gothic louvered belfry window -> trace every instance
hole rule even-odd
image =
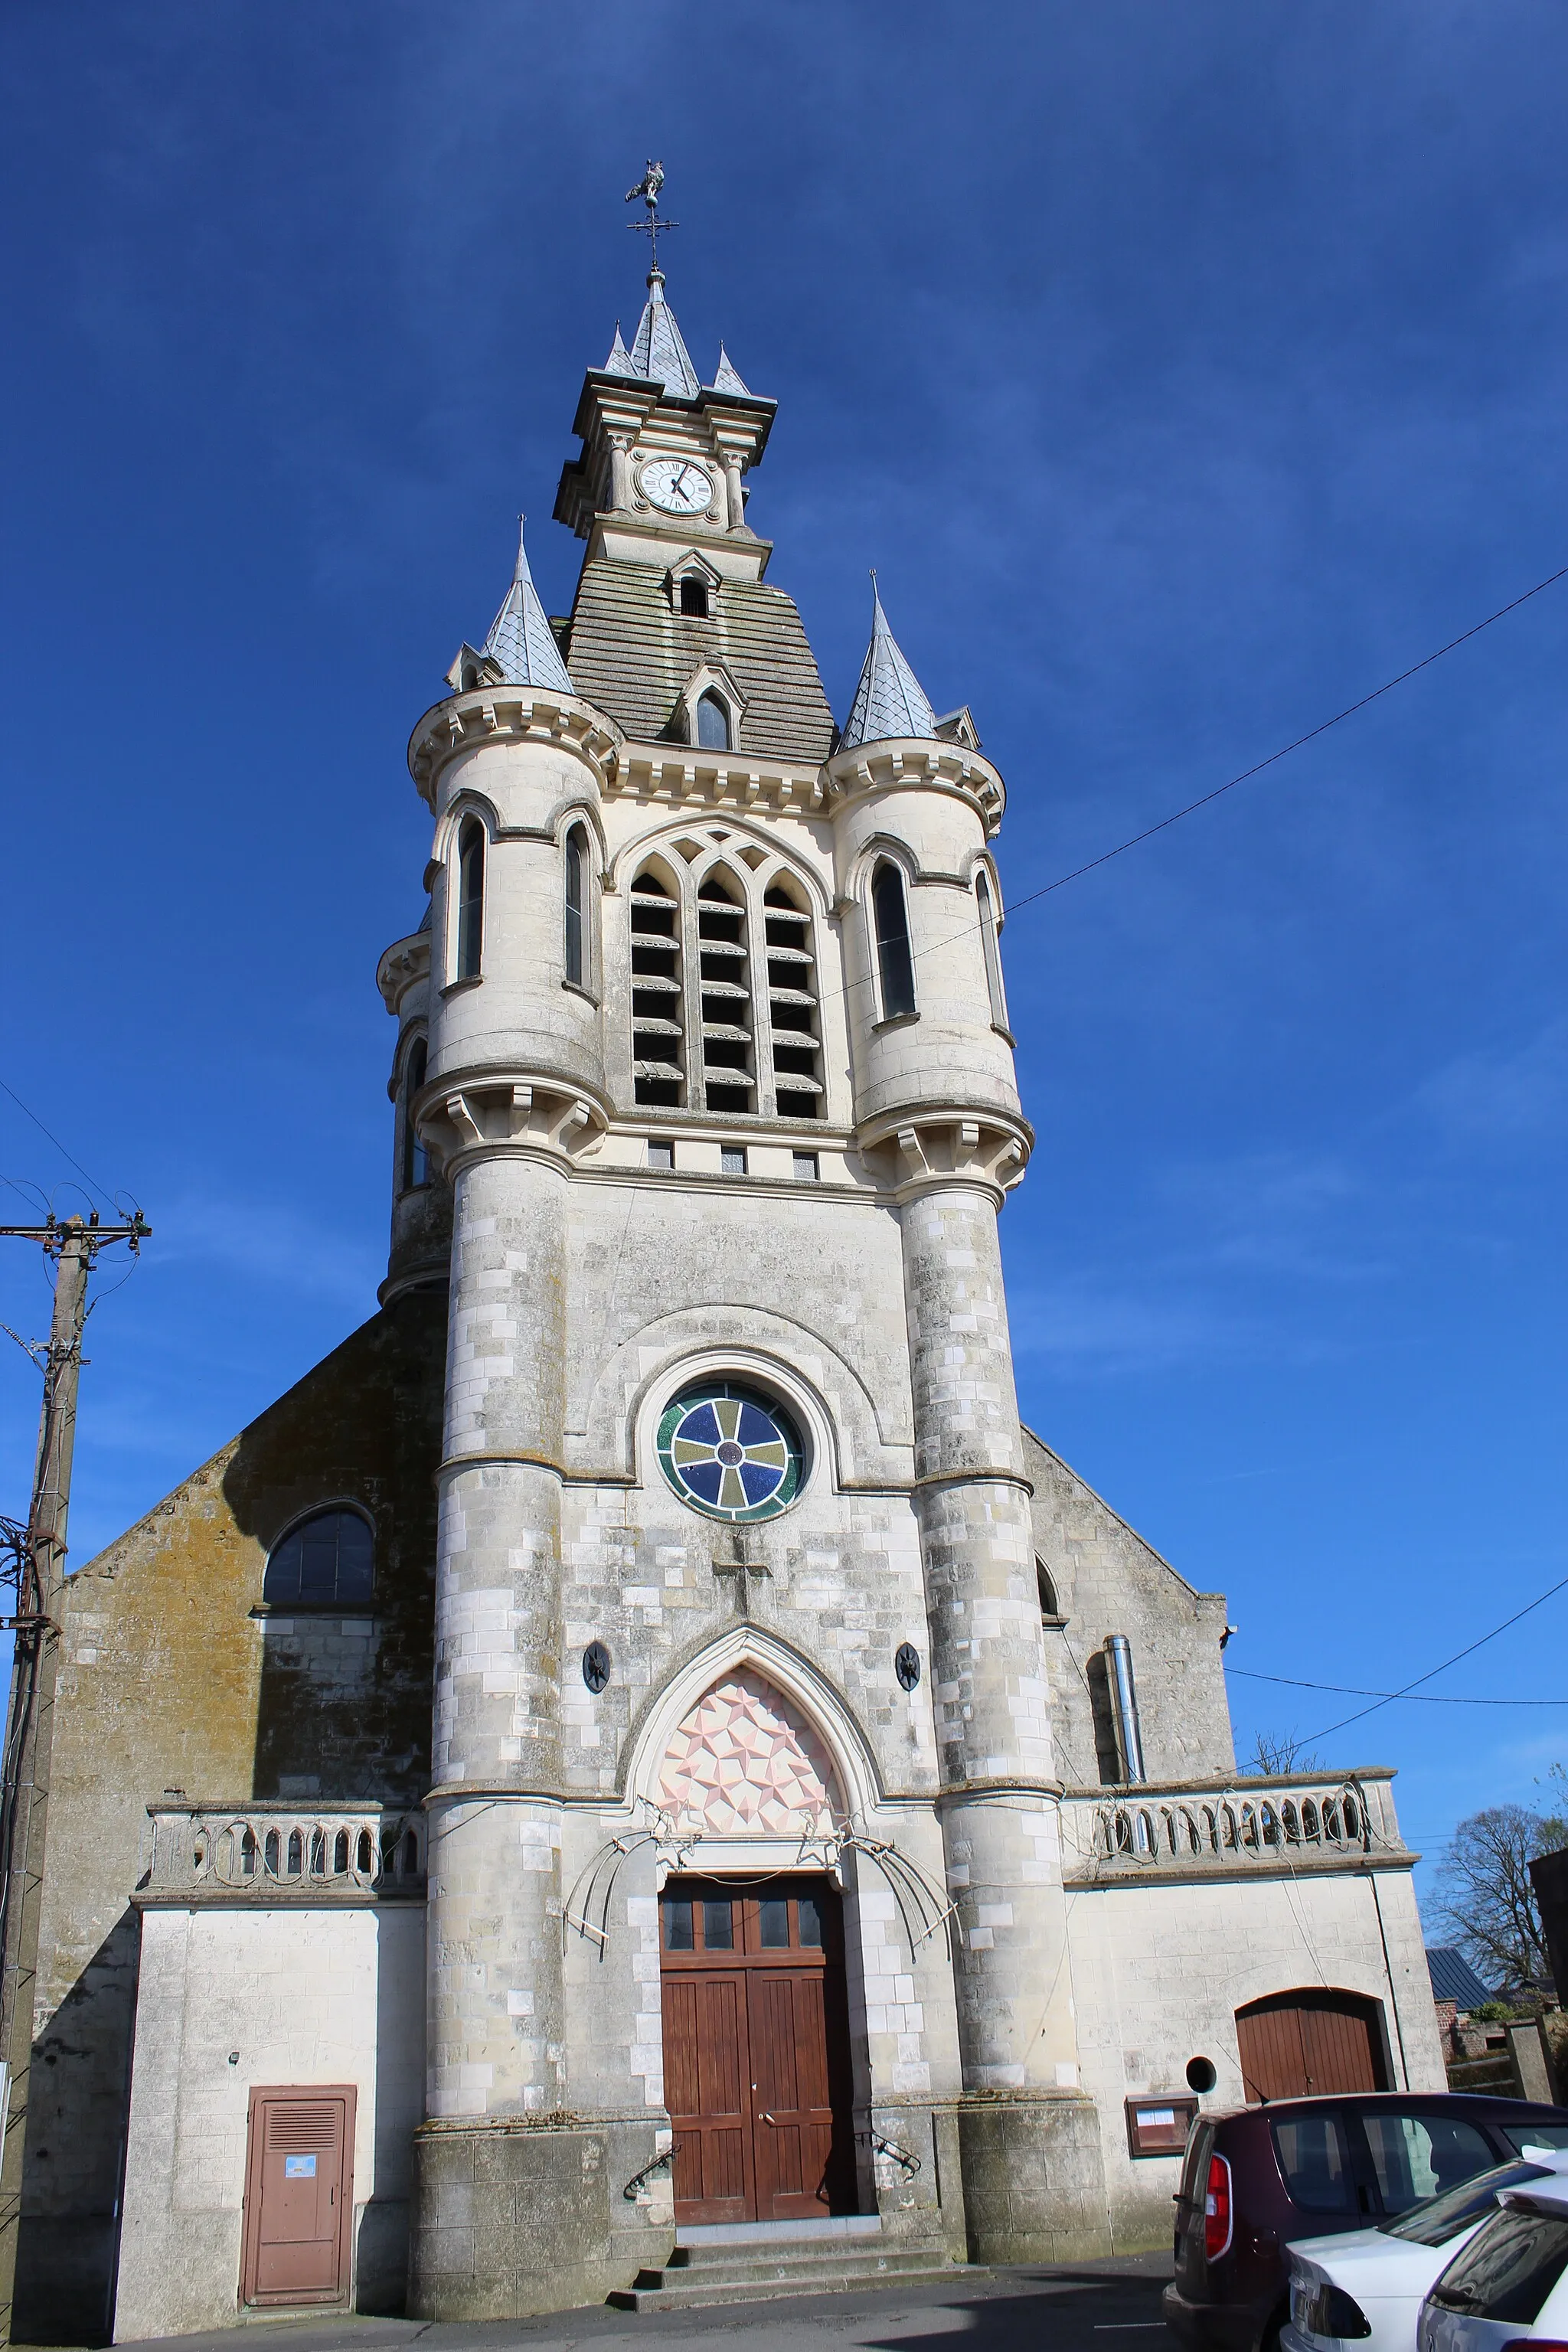
[[[783,883],[775,882],[765,890],[763,899],[768,992],[777,1111],[779,1118],[815,1118],[821,1115],[822,1085],[811,916]]]
[[[698,920],[704,1108],[718,1112],[750,1112],[754,1107],[754,1069],[744,892],[739,882],[721,870],[709,875],[698,890]]]
[[[638,1105],[675,1107],[685,1101],[685,1070],[680,902],[675,886],[654,866],[639,872],[631,891],[632,1010],[634,1087]]]

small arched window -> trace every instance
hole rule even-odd
[[[697,730],[696,740],[700,748],[728,750],[731,748],[731,720],[728,707],[721,696],[709,688],[699,698],[696,710]]]
[[[710,614],[709,583],[698,573],[681,576],[679,583],[679,610],[682,616],[708,618]]]
[[[418,1135],[414,1116],[414,1102],[426,1083],[427,1066],[427,1045],[424,1036],[416,1037],[410,1047],[405,1065],[402,1105],[402,1159],[399,1191],[405,1192],[429,1183],[429,1157]]]
[[[564,846],[564,973],[567,981],[578,986],[585,985],[586,971],[585,910],[585,874],[587,863],[587,840],[584,827],[580,823],[568,829]]]
[[[263,1599],[276,1605],[361,1605],[371,1601],[374,1590],[374,1535],[369,1523],[355,1510],[334,1508],[317,1512],[293,1528],[271,1551],[265,1572]]]
[[[983,868],[975,876],[975,894],[993,1024],[1005,1032],[1008,1026],[994,905],[988,877]]]
[[[1037,1588],[1042,1622],[1053,1626],[1061,1624],[1062,1616],[1054,1580],[1044,1562],[1037,1558],[1036,1564]]]
[[[485,862],[485,830],[479,818],[470,815],[464,820],[459,835],[458,873],[458,896],[456,977],[460,980],[475,979],[480,975],[483,941]]]
[[[884,858],[876,867],[871,892],[881,1016],[884,1020],[914,1013],[916,1007],[912,960],[903,876],[896,866]]]

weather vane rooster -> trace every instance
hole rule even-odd
[[[626,193],[625,201],[629,204],[642,199],[647,209],[647,219],[629,224],[637,232],[648,234],[650,238],[650,276],[658,275],[658,236],[679,228],[679,223],[658,217],[658,205],[665,177],[662,161],[647,159],[642,181]]]

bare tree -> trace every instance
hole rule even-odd
[[[1290,1730],[1275,1734],[1260,1731],[1256,1735],[1254,1753],[1248,1762],[1248,1771],[1265,1777],[1313,1772],[1322,1769],[1321,1758],[1314,1752],[1303,1752],[1303,1740]]]
[[[1531,1858],[1568,1844],[1568,1821],[1542,1815],[1521,1806],[1510,1804],[1484,1810],[1459,1823],[1437,1873],[1435,1923],[1453,1939],[1483,1980],[1503,1993],[1537,1993],[1550,1990],[1552,1979],[1540,1916],[1528,1867]]]

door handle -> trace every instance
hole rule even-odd
[[[763,2111],[758,2119],[773,2126],[777,2127],[775,2119],[770,2112]]]

